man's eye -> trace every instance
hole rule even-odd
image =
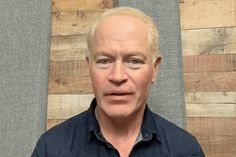
[[[102,59],[97,59],[96,61],[96,65],[100,68],[104,68],[102,69],[106,68],[110,68],[109,67],[111,64],[112,63],[110,59],[109,58],[106,58]]]
[[[127,62],[129,68],[136,69],[140,68],[145,62],[143,60],[139,59],[129,59]]]
[[[133,64],[144,64],[144,61],[143,61],[139,59],[132,59],[128,60],[128,63]]]
[[[101,64],[108,64],[109,63],[109,59],[100,59],[96,61],[98,62],[96,63]]]

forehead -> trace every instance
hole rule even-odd
[[[142,37],[147,36],[147,25],[140,19],[136,17],[129,15],[125,15],[121,14],[123,15],[113,15],[109,16],[104,19],[99,23],[98,24],[95,33],[95,37],[105,37],[103,36],[109,37],[113,37],[117,36],[121,37],[122,36],[126,38],[131,37],[132,37],[136,38],[140,36]]]

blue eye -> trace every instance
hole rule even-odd
[[[144,60],[138,59],[134,58],[136,59],[129,59],[127,62],[128,67],[132,69],[138,69],[146,62],[142,61]]]
[[[100,68],[106,69],[104,68],[109,68],[112,62],[111,59],[107,58],[100,58],[102,59],[97,59],[96,61],[96,65]]]
[[[108,64],[109,63],[109,59],[100,59],[96,61],[98,62],[96,63],[103,64]]]
[[[138,59],[132,59],[128,61],[129,63],[134,64],[143,64],[143,61]]]

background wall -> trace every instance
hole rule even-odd
[[[50,16],[51,0],[23,0],[19,1],[15,0],[8,1],[4,0],[0,0],[0,157],[29,157],[39,136],[43,133],[46,127],[45,122],[46,116],[47,94],[48,66],[50,42]]]
[[[197,137],[203,147],[207,157],[236,157],[236,0],[180,0],[180,6],[182,41],[182,46],[184,69],[185,101],[186,103],[187,129]]]

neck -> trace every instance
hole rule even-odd
[[[114,146],[118,151],[121,157],[128,157],[133,147],[140,132],[143,119],[144,111],[144,109],[132,115],[127,117],[117,118],[110,117],[104,113],[97,107],[96,107],[95,111],[98,122],[100,126],[101,131],[106,140]]]
[[[96,107],[95,111],[98,122],[102,133],[105,138],[110,142],[112,141],[112,139],[116,140],[118,143],[119,139],[120,141],[124,141],[124,139],[129,139],[132,137],[134,137],[136,141],[136,139],[140,132],[141,127],[144,113],[144,109],[138,113],[134,113],[134,114],[127,117],[122,117],[116,118],[110,117],[98,109],[98,107]]]

